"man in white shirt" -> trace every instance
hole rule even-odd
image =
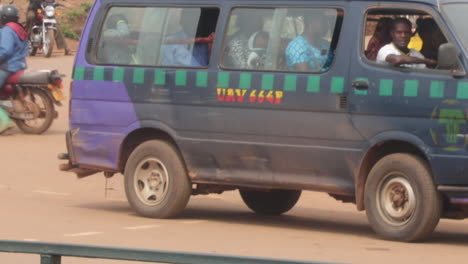
[[[408,19],[404,18],[398,18],[394,20],[393,26],[391,32],[392,42],[384,46],[379,50],[376,61],[379,63],[388,63],[394,66],[413,68],[426,68],[426,64],[428,66],[436,65],[437,61],[431,59],[427,59],[418,51],[407,47],[410,41],[412,24]]]

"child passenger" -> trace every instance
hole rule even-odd
[[[247,62],[249,69],[263,69],[265,65],[266,50],[267,50],[269,38],[269,34],[264,31],[257,31],[250,37],[248,41],[248,45],[249,53]]]

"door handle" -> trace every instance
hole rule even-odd
[[[358,90],[367,90],[369,87],[369,81],[365,80],[354,80],[356,81],[352,81],[352,87],[353,87]]]

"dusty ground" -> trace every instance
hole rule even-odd
[[[27,136],[18,131],[12,136],[0,138],[0,239],[53,242],[209,253],[347,263],[412,263],[431,264],[466,263],[468,258],[468,220],[460,221],[442,220],[431,239],[425,243],[408,244],[385,241],[378,238],[369,227],[364,213],[357,212],[352,204],[341,204],[324,194],[309,192],[305,193],[295,208],[281,217],[264,217],[251,213],[243,203],[237,192],[229,192],[222,195],[199,196],[193,197],[184,213],[179,219],[167,220],[143,218],[135,214],[126,201],[122,187],[122,176],[117,176],[107,181],[100,175],[78,180],[71,174],[61,172],[57,169],[60,162],[56,158],[57,153],[65,151],[64,133],[67,129],[67,101],[64,106],[58,109],[60,116],[46,134],[38,136]],[[73,58],[56,54],[50,59],[39,57],[28,59],[31,69],[53,68],[60,70],[70,76]],[[0,253],[0,263],[11,264],[39,263],[39,256],[26,256]],[[62,264],[84,264],[122,263],[108,261],[67,259]]]

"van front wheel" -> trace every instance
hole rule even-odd
[[[365,204],[367,216],[371,226],[376,232],[385,238],[391,240],[404,241],[408,242],[422,240],[428,237],[433,231],[438,223],[441,216],[442,208],[441,198],[437,191],[433,182],[431,174],[425,163],[421,158],[408,154],[399,153],[386,156],[376,163],[370,172],[365,187]]]
[[[191,186],[181,159],[175,149],[169,144],[163,141],[155,140],[151,140],[142,144],[135,149],[130,156],[126,165],[124,174],[125,176],[124,182],[126,195],[131,206],[140,214],[147,217],[160,218],[169,218],[174,217],[181,213],[186,206],[189,200],[191,192]]]
[[[259,191],[243,190],[239,190],[242,199],[249,208],[255,212],[260,214],[273,215],[279,215],[288,211],[293,208],[299,199],[301,194],[301,190],[281,190]]]

